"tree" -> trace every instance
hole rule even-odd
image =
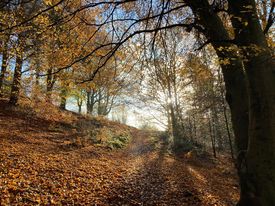
[[[16,53],[15,68],[13,78],[12,86],[11,89],[11,93],[9,103],[12,105],[17,105],[19,97],[20,91],[20,85],[22,73],[23,61],[23,55],[21,50],[21,48],[17,54]]]
[[[244,176],[240,178],[246,193],[240,203],[241,204],[252,198],[259,202],[260,205],[270,205],[274,204],[275,200],[274,194],[275,190],[275,180],[274,176],[275,172],[274,152],[275,144],[275,115],[274,111],[275,107],[275,83],[274,62],[271,55],[264,32],[257,17],[256,10],[256,6],[254,1],[248,1],[238,2],[229,1],[229,9],[232,16],[232,22],[235,32],[235,40],[243,55],[243,61],[248,80],[249,100],[249,145],[247,149],[246,160],[246,165],[241,168]],[[251,192],[255,196],[251,198]],[[238,20],[238,16],[242,21]]]
[[[178,31],[172,31],[160,32],[155,38],[155,44],[152,50],[153,56],[145,59],[146,64],[144,74],[148,78],[145,78],[145,88],[147,91],[143,99],[156,105],[159,104],[160,108],[159,109],[167,119],[167,129],[173,140],[173,148],[176,150],[183,148],[187,141],[187,138],[185,134],[183,123],[183,104],[185,100],[184,95],[184,90],[189,84],[189,80],[182,75],[184,72],[184,58],[185,52],[183,51],[181,46],[186,39],[183,37],[184,33],[181,29]]]
[[[154,5],[148,6],[149,12],[144,14],[148,9],[137,11],[139,15],[140,19],[133,23],[147,22],[145,28],[131,32],[116,44],[119,45],[135,35],[144,32],[155,32],[169,28],[180,26],[186,27],[189,31],[193,28],[197,29],[206,38],[206,42],[212,45],[220,59],[220,64],[222,68],[225,84],[227,101],[230,106],[233,126],[235,134],[238,151],[238,169],[240,178],[241,192],[241,197],[239,205],[247,205],[256,201],[260,205],[273,205],[275,201],[274,196],[274,158],[274,141],[275,137],[274,130],[274,123],[275,119],[274,114],[274,73],[273,71],[274,65],[265,35],[265,29],[263,30],[260,25],[256,10],[256,6],[254,0],[236,1],[229,0],[227,4],[222,1],[215,1],[211,5],[207,0],[199,1],[186,1],[184,5],[179,3],[172,4],[170,1],[164,1]],[[195,20],[191,23],[182,24],[174,22],[170,22],[164,18],[165,14],[170,14],[177,10],[175,5],[182,8],[187,7],[191,8]],[[230,15],[231,19],[232,27],[234,31],[234,38],[232,38],[224,24],[223,20],[219,15],[220,12],[225,12]],[[158,23],[153,27],[149,23],[157,19]],[[150,11],[156,8],[161,10],[156,14]],[[133,5],[138,6],[137,1]],[[144,8],[143,3],[140,8]],[[188,21],[188,17],[184,20]]]
[[[179,26],[186,27],[189,32],[193,27],[206,38],[206,43],[211,44],[220,60],[226,88],[226,98],[231,110],[232,122],[236,139],[238,155],[238,170],[240,178],[241,192],[241,197],[239,205],[246,205],[256,201],[261,205],[273,205],[275,201],[274,198],[274,165],[274,141],[275,137],[274,130],[274,84],[275,84],[273,71],[274,65],[265,35],[267,29],[262,29],[257,14],[255,1],[251,0],[239,1],[215,1],[211,4],[206,0],[200,1],[185,1],[185,4],[175,3],[174,4],[169,1],[158,2],[147,7],[149,10],[144,7],[144,4],[140,4],[141,10],[137,10],[138,2],[134,2],[131,7],[127,7],[128,11],[134,8],[140,18],[130,24],[129,29],[133,25],[140,24],[139,30],[134,30],[128,29],[128,35],[123,34],[121,39],[116,43],[115,51],[123,43],[137,34],[149,32],[155,32]],[[177,10],[176,16],[182,15],[183,10],[179,10],[184,7],[188,7],[192,10],[193,20],[190,24],[190,18],[180,19],[186,21],[186,23],[180,23],[164,18],[165,14],[170,14]],[[220,15],[221,11],[229,15],[234,33],[233,39]],[[156,13],[151,11],[155,9]],[[156,24],[152,23],[156,20]]]
[[[8,60],[9,56],[8,55],[8,50],[9,36],[7,36],[3,38],[2,46],[1,50],[2,56],[1,71],[0,78],[0,96],[3,96],[3,87],[5,78],[6,70],[7,72]]]
[[[161,31],[181,27],[185,28],[189,32],[193,32],[205,42],[198,48],[202,49],[205,45],[211,45],[219,59],[226,90],[226,98],[230,108],[237,149],[238,172],[240,177],[241,195],[239,205],[250,205],[254,204],[266,206],[274,205],[275,201],[275,111],[275,83],[274,62],[270,48],[270,38],[268,33],[274,21],[273,13],[274,5],[270,0],[264,6],[257,6],[254,0],[245,0],[241,1],[229,0],[225,1],[215,0],[211,1],[205,0],[191,0],[177,1],[163,0],[149,1],[128,0],[124,1],[95,1],[72,5],[65,9],[66,15],[58,19],[58,22],[67,23],[77,14],[85,10],[98,15],[97,20],[93,19],[81,18],[81,22],[94,29],[87,41],[95,40],[100,31],[105,31],[99,34],[103,36],[101,42],[90,49],[85,48],[83,52],[75,54],[73,59],[57,69],[56,73],[71,67],[90,58],[94,55],[99,55],[99,60],[97,66],[85,81],[92,81],[100,71],[124,45],[128,41],[135,43],[140,39],[136,36],[143,34],[152,33],[150,40],[146,40],[142,46],[155,45],[157,34]],[[66,0],[55,3],[46,9],[38,12],[29,18],[25,18],[15,25],[7,26],[10,30],[27,24],[43,13],[56,8]],[[266,8],[270,8],[270,14],[266,14]],[[97,13],[95,9],[100,9],[101,13]]]

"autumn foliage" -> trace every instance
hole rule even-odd
[[[120,150],[112,150],[108,145],[87,143],[86,145],[75,145],[75,134],[74,121],[84,121],[84,117],[61,110],[62,118],[53,120],[39,116],[39,112],[34,112],[30,114],[26,108],[17,108],[16,111],[8,106],[6,102],[1,101],[0,120],[1,129],[0,133],[1,137],[0,142],[2,150],[1,154],[0,181],[1,205],[140,205],[212,205],[227,206],[238,199],[238,191],[232,165],[228,164],[228,160],[223,158],[219,161],[210,159],[206,161],[183,156],[176,158],[168,154],[165,150],[165,145],[158,141],[151,141],[159,137],[147,132],[141,132],[136,129],[105,120],[85,119],[85,121],[91,121],[94,129],[104,127],[104,131],[130,132],[133,137],[132,141],[127,148]],[[222,191],[228,191],[227,195]]]

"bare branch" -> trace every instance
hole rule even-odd
[[[42,10],[33,16],[13,26],[0,30],[0,33],[5,31],[7,30],[11,30],[17,27],[23,26],[25,24],[33,20],[42,14],[49,11],[53,9],[59,5],[66,0],[60,0],[60,1],[53,5],[43,10]]]
[[[264,34],[267,34],[269,30],[272,26],[274,22],[275,18],[274,14],[273,11],[274,13],[275,2],[273,2],[271,7],[268,19],[267,24],[264,30]]]

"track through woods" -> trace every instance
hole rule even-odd
[[[238,191],[235,175],[232,168],[226,159],[214,160],[210,158],[188,158],[184,156],[175,157],[167,153],[166,145],[160,141],[154,134],[137,130],[133,131],[133,140],[125,149],[117,150],[112,150],[92,145],[79,148],[65,148],[65,143],[71,138],[72,130],[65,130],[57,131],[49,129],[46,122],[40,119],[34,119],[28,120],[27,116],[15,115],[9,112],[0,111],[0,145],[1,149],[0,158],[0,205],[101,205],[136,206],[140,205],[181,206],[187,205],[192,206],[227,206],[234,205],[238,198]]]
[[[209,159],[191,160],[186,157],[175,157],[168,154],[166,145],[161,141],[152,143],[152,134],[141,131],[137,133],[135,139],[127,149],[119,154],[125,162],[125,171],[121,180],[112,189],[111,196],[109,199],[109,205],[175,205],[179,206],[184,205],[206,205],[221,206],[234,205],[237,199],[238,190],[235,185],[230,182],[234,182],[233,177],[228,170],[228,168],[221,166],[222,162],[214,161]]]

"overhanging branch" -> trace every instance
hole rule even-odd
[[[268,19],[267,24],[264,30],[264,34],[267,34],[269,30],[272,26],[274,22],[275,17],[273,11],[274,13],[275,2],[273,2],[271,7]]]

